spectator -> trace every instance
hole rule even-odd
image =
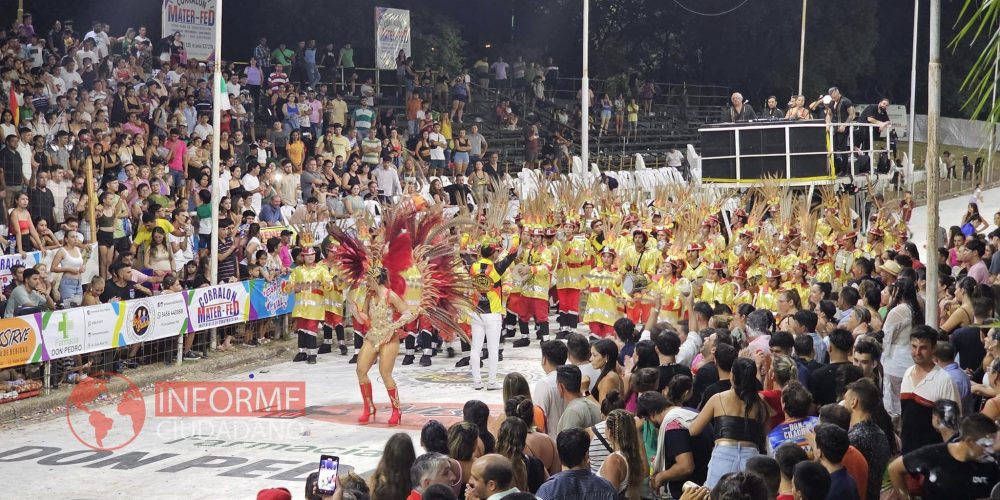
[[[412,474],[417,467],[412,440],[407,433],[396,433],[388,439],[378,464],[370,480],[370,489],[372,498],[404,498],[416,492],[419,500],[419,495],[413,487],[420,484],[424,477],[430,457],[445,457],[439,453],[423,455],[424,459],[417,474]],[[417,481],[412,481],[413,476],[417,476]],[[421,492],[426,487],[421,485]]]
[[[829,472],[820,464],[816,462],[807,461],[797,463],[794,467],[792,497],[798,500],[826,500],[831,489],[831,481]]]
[[[842,499],[847,500],[860,498],[858,486],[848,474],[847,470],[841,462],[850,445],[848,438],[847,431],[835,425],[824,423],[816,426],[813,439],[815,446],[814,450],[818,461],[827,471],[830,476],[830,485],[827,495],[827,499]]]
[[[770,431],[768,435],[768,454],[772,455],[783,443],[792,443],[803,448],[811,458],[814,451],[808,442],[807,435],[818,422],[817,418],[809,415],[813,402],[812,394],[796,381],[791,381],[781,390],[781,405],[786,418],[783,422]]]
[[[933,427],[931,418],[932,406],[929,402],[945,398],[959,403],[959,395],[949,374],[934,363],[933,354],[937,341],[937,331],[923,324],[912,330],[910,336],[910,349],[913,365],[904,372],[901,383],[900,395],[901,400],[900,438],[904,455],[926,445],[938,443],[942,440]]]
[[[780,481],[777,498],[779,500],[795,500],[794,472],[796,465],[802,462],[809,462],[808,457],[805,451],[800,447],[792,443],[786,443],[775,450],[774,457],[779,466],[780,476]]]
[[[560,420],[565,408],[565,402],[562,397],[557,381],[557,369],[566,363],[568,352],[565,344],[559,341],[552,341],[541,344],[542,359],[542,368],[545,374],[536,384],[532,399],[539,408],[545,413],[546,429],[549,435],[555,437],[558,433]]]
[[[468,486],[468,493],[478,499],[499,499],[511,494],[521,491],[514,484],[514,468],[512,462],[505,457],[495,454],[488,454],[476,460],[473,465]]]
[[[527,425],[520,417],[512,417],[504,420],[497,437],[497,452],[510,461],[512,469],[512,478],[511,485],[516,487],[522,491],[536,492],[544,481],[548,478],[548,474],[541,460],[525,453],[527,443],[526,439],[528,434]],[[473,478],[475,473],[475,463],[472,472]]]
[[[867,461],[868,468],[867,491],[862,497],[877,498],[881,485],[883,472],[888,464],[889,459],[893,451],[890,447],[890,441],[880,427],[875,423],[873,414],[878,411],[884,412],[879,399],[878,387],[869,380],[863,379],[849,384],[844,399],[844,405],[851,411],[850,428],[848,435],[851,446],[857,448]],[[896,437],[892,435],[893,443]]]
[[[957,442],[928,445],[907,453],[895,459],[890,465],[888,470],[895,493],[903,498],[911,497],[907,478],[915,475],[922,486],[922,498],[951,498],[960,492],[964,498],[987,498],[1000,477],[1000,472],[990,458],[992,454],[992,443],[998,430],[995,421],[981,414],[965,416],[961,423],[960,438]]]
[[[27,269],[23,271],[23,283],[14,288],[7,302],[4,317],[7,318],[41,311],[54,309],[55,305],[50,297],[40,292],[43,286],[42,277],[36,269]]]
[[[560,459],[564,466],[564,470],[554,475],[540,487],[536,495],[543,500],[574,500],[578,499],[599,500],[611,500],[617,498],[617,494],[613,487],[604,479],[594,474],[589,468],[588,451],[590,439],[588,434],[583,429],[575,428],[569,428],[558,433],[557,444]]]
[[[584,397],[581,391],[581,373],[579,367],[571,365],[557,367],[557,382],[559,394],[565,403],[565,408],[559,420],[557,429],[561,431],[570,428],[588,428],[601,420],[600,407],[591,399]]]
[[[415,459],[410,470],[410,483],[413,487],[406,500],[419,500],[428,487],[435,484],[450,486],[458,480],[448,457],[439,453],[425,453]],[[374,498],[383,498],[377,495],[378,491],[374,486],[372,490]]]

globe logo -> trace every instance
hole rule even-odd
[[[145,401],[139,388],[128,378],[116,373],[109,372],[96,374],[82,381],[74,387],[67,399],[66,417],[69,428],[78,441],[91,449],[103,451],[113,451],[124,447],[136,439],[144,426],[146,415]],[[116,380],[125,382],[126,388],[119,394],[112,393],[109,387],[110,382]],[[99,409],[100,405],[107,405]]]

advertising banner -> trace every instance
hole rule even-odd
[[[378,69],[384,69],[395,70],[397,53],[402,49],[408,58],[411,53],[411,35],[410,14],[408,10],[380,7],[375,7],[376,38],[376,60]]]
[[[0,319],[0,368],[38,362],[47,360],[38,320],[38,315],[28,315],[19,317]]]
[[[285,292],[283,288],[288,279],[287,275],[271,281],[259,280],[253,280],[249,282],[251,304],[252,308],[251,319],[260,319],[290,314],[294,306],[294,295]]]
[[[163,5],[161,22],[162,36],[165,38],[179,32],[189,59],[207,61],[212,59],[214,50],[216,22],[215,15],[216,4],[215,0],[163,0]]]
[[[216,327],[245,322],[250,319],[250,303],[248,282],[241,282],[196,289],[188,292],[188,314],[191,331],[199,331]]]
[[[54,250],[27,252],[23,259],[20,254],[6,255],[0,255],[0,285],[6,287],[12,281],[11,268],[19,264],[26,268],[30,268],[43,263],[49,268],[53,281],[62,273],[51,273],[52,262],[59,249]],[[82,248],[82,254],[85,264],[85,270],[81,277],[83,283],[88,283],[92,277],[98,273],[98,262],[97,247],[96,243]]]

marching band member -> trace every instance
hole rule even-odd
[[[693,242],[688,244],[687,249],[687,260],[683,275],[688,281],[693,283],[695,280],[706,277],[706,269],[703,265],[699,253],[705,250],[705,247],[699,243]]]
[[[668,257],[661,267],[659,278],[654,284],[654,293],[659,293],[662,298],[659,314],[659,318],[674,323],[682,319],[685,313],[684,306],[686,302],[686,298],[691,292],[691,286],[687,279],[682,276],[682,272],[684,265],[684,259]]]
[[[777,311],[778,295],[780,292],[781,272],[777,269],[772,268],[765,275],[766,282],[764,286],[760,287],[755,297],[753,305],[759,309],[767,309],[773,312]]]
[[[589,271],[592,259],[590,251],[590,244],[584,235],[578,232],[579,224],[575,219],[569,219],[562,227],[567,240],[564,244],[556,274],[556,288],[559,305],[558,310],[558,323],[560,327],[555,339],[561,340],[566,338],[570,332],[575,331],[579,323],[581,291],[585,287],[584,278]]]
[[[403,329],[406,334],[404,340],[404,356],[401,364],[405,366],[413,364],[415,357],[415,347],[419,341],[420,347],[424,348],[420,361],[420,366],[431,366],[431,338],[424,338],[425,332],[419,329],[419,317],[410,322],[406,324]],[[415,266],[411,266],[401,274],[406,283],[406,290],[403,294],[402,298],[409,307],[415,307],[419,305],[421,294],[419,287],[420,273]]]
[[[585,277],[588,293],[582,319],[588,326],[592,334],[603,338],[614,334],[613,326],[621,315],[619,308],[620,287],[621,275],[615,267],[616,253],[611,247],[605,247],[595,265]]]
[[[310,364],[315,364],[318,352],[317,345],[317,332],[326,315],[326,305],[324,287],[332,280],[325,265],[317,265],[315,261],[316,253],[314,247],[308,246],[300,253],[304,260],[303,265],[297,266],[293,269],[287,285],[295,294],[295,303],[292,313],[298,338],[298,352],[293,359],[294,362],[306,361]]]
[[[730,282],[733,292],[732,305],[734,312],[739,305],[746,304],[753,304],[755,298],[753,293],[747,285],[748,275],[744,269],[737,267],[732,274],[732,279]]]
[[[555,257],[550,248],[543,243],[544,232],[543,228],[536,228],[531,231],[531,248],[526,251],[525,260],[516,267],[518,276],[524,281],[521,286],[522,308],[523,315],[519,315],[518,324],[521,336],[511,344],[516,348],[528,346],[530,342],[528,331],[529,321],[533,320],[537,339],[543,342],[548,340],[548,326],[549,290]]]
[[[705,281],[702,285],[699,300],[711,304],[719,304],[732,305],[733,297],[733,290],[729,283],[724,279],[725,267],[722,261],[715,261],[708,265],[708,271]]]
[[[640,228],[636,228],[632,232],[633,245],[625,249],[622,253],[620,259],[626,276],[630,274],[637,279],[645,279],[647,285],[658,268],[662,252],[656,249],[650,249],[648,243],[648,234]],[[628,318],[638,325],[643,325],[649,317],[653,303],[645,289],[631,290],[632,296],[626,298],[625,311]]]
[[[319,355],[332,352],[332,335],[335,331],[341,356],[347,354],[347,347],[345,341],[344,319],[345,293],[344,283],[340,271],[333,260],[333,250],[337,244],[331,239],[327,239],[327,243],[324,249],[325,258],[322,264],[326,267],[331,280],[329,286],[324,288],[324,294],[326,309],[324,321],[324,341],[318,351]]]

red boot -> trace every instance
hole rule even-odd
[[[396,426],[400,424],[401,418],[401,414],[397,388],[387,388],[387,392],[392,406],[392,413],[387,423],[390,426]]]
[[[369,423],[369,419],[375,419],[376,409],[373,403],[372,388],[372,383],[363,383],[359,385],[363,400],[364,409],[362,414],[358,418],[358,423],[363,424]]]

